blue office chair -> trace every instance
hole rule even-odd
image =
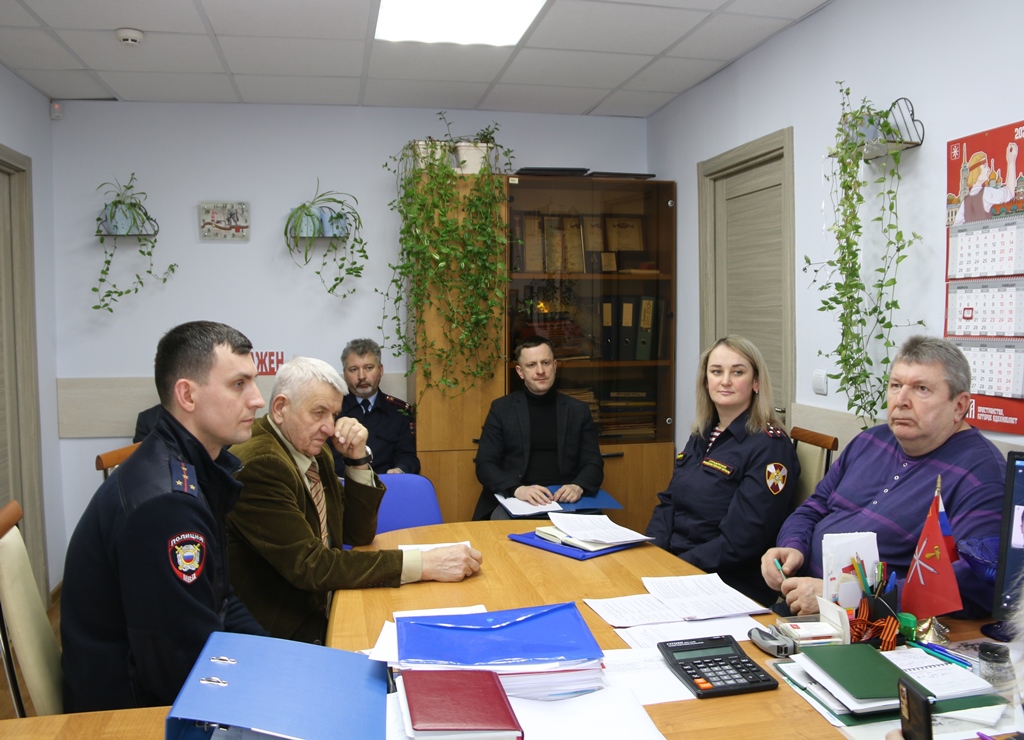
[[[377,534],[404,528],[443,523],[442,515],[433,485],[428,478],[415,474],[383,474],[378,475],[388,490],[383,498],[378,515]]]

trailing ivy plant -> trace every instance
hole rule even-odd
[[[908,257],[908,250],[921,239],[919,233],[903,231],[899,218],[900,150],[886,143],[899,143],[900,135],[890,116],[892,109],[878,110],[866,98],[857,106],[851,102],[849,89],[840,82],[841,112],[835,134],[835,145],[828,150],[832,168],[827,176],[835,220],[829,228],[836,238],[834,257],[818,264],[805,257],[804,272],[812,271],[813,281],[823,294],[819,311],[834,313],[840,332],[839,344],[829,352],[818,351],[834,361],[839,370],[827,376],[840,382],[837,389],[847,395],[848,409],[856,413],[865,428],[873,423],[885,405],[894,328],[924,324],[922,320],[897,324],[894,313],[900,309],[897,293],[899,265]],[[865,256],[861,241],[869,224],[880,231],[881,255],[870,258]],[[875,189],[876,211],[865,224],[862,212],[871,189]]]
[[[148,194],[135,188],[136,177],[134,171],[123,186],[117,179],[100,184],[96,189],[107,188],[104,195],[109,199],[96,219],[96,234],[104,248],[104,259],[97,285],[90,290],[98,296],[98,302],[91,308],[113,312],[113,304],[126,295],[137,294],[144,285],[144,275],[165,284],[170,275],[176,271],[177,264],[172,263],[160,275],[155,271],[153,255],[156,247],[159,224],[150,215],[144,205]],[[121,289],[111,280],[110,275],[118,239],[129,236],[136,240],[139,253],[147,259],[147,267],[143,274],[136,273],[132,283],[127,289]]]
[[[495,368],[504,358],[501,333],[494,328],[502,316],[507,281],[506,256],[508,226],[502,212],[507,197],[503,171],[511,171],[512,151],[493,140],[500,127],[496,122],[471,137],[456,137],[451,134],[451,124],[443,111],[437,115],[446,128],[443,138],[409,142],[383,166],[396,177],[397,194],[388,207],[400,215],[399,253],[390,282],[382,293],[385,299],[384,316],[380,328],[396,356],[404,354],[410,358],[408,374],[418,373],[423,381],[423,390],[436,387],[443,395],[455,396],[492,377]],[[453,152],[455,142],[469,139],[493,144],[478,175],[459,176]]]
[[[314,251],[318,239],[324,242],[324,251],[319,266],[315,271],[329,294],[345,298],[356,290],[350,281],[345,290],[340,290],[347,278],[361,278],[368,257],[365,241],[361,236],[362,220],[355,207],[359,203],[354,196],[332,190],[319,192],[319,178],[314,197],[291,210],[284,227],[284,236],[287,249],[295,262],[301,266],[308,265],[314,258]]]

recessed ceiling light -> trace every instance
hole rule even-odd
[[[517,44],[544,4],[544,0],[435,0],[381,0],[375,35],[375,39],[393,41],[414,41],[432,43],[479,44],[497,46],[513,46]]]

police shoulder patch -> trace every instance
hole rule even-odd
[[[788,477],[788,471],[785,465],[781,463],[771,463],[766,466],[765,474],[767,487],[773,495],[777,495],[783,491],[786,485]]]
[[[782,428],[775,425],[769,422],[765,427],[765,431],[768,436],[775,438],[786,438],[786,432]]]
[[[186,493],[194,497],[198,497],[198,477],[194,467],[183,461],[171,459],[170,464],[171,487],[174,492]]]
[[[186,584],[190,584],[196,581],[201,575],[205,565],[206,543],[204,535],[194,531],[186,531],[171,537],[168,541],[168,554],[172,572]]]
[[[411,414],[412,408],[410,404],[403,400],[386,394],[383,395],[385,401],[392,405],[397,407],[403,413]]]

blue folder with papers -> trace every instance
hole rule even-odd
[[[596,551],[590,551],[550,541],[538,536],[534,531],[525,533],[509,533],[508,538],[515,541],[579,560],[584,560],[616,552],[642,544],[644,542],[632,542],[609,547]]]
[[[441,664],[465,666],[498,666],[503,667],[557,662],[570,663],[601,659],[603,653],[574,602],[472,614],[401,617],[396,619],[399,661],[403,664]]]
[[[268,637],[220,632],[213,632],[171,708],[165,723],[165,740],[203,740],[213,737],[218,725],[243,731],[245,737],[284,737],[331,740],[339,737],[386,738],[386,664],[370,660],[363,654]],[[231,736],[217,730],[216,737]]]

